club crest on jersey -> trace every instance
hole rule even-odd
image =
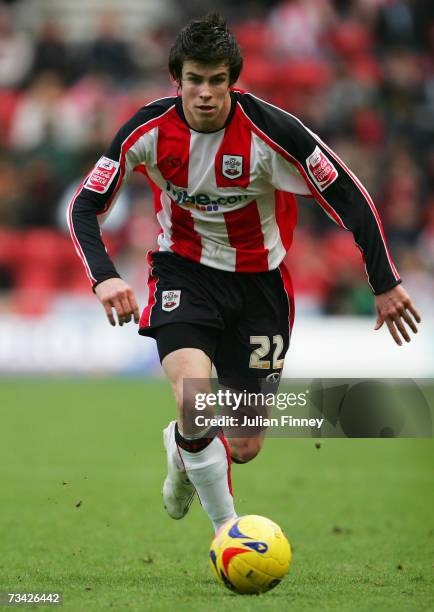
[[[226,178],[231,179],[235,179],[241,176],[243,172],[243,156],[235,155],[222,155],[222,173]]]
[[[322,192],[334,182],[338,176],[338,173],[332,162],[330,161],[318,146],[316,147],[309,157],[306,159],[307,167],[310,176],[318,189]]]
[[[177,308],[180,304],[181,290],[167,290],[162,292],[162,308],[164,311],[169,312]]]
[[[102,156],[93,169],[85,184],[85,188],[102,194],[107,192],[107,191],[110,186],[119,167],[119,162],[110,159]]]

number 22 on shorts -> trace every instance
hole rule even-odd
[[[271,347],[270,337],[266,336],[254,335],[250,337],[250,343],[254,345],[259,345],[252,352],[250,356],[249,365],[250,368],[261,369],[282,369],[284,361],[281,357],[284,345],[282,336],[280,334],[273,336],[274,349],[272,363],[264,358],[269,355]]]

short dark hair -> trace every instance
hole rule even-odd
[[[190,60],[205,64],[212,64],[225,63],[229,69],[229,80],[231,86],[238,79],[243,65],[243,57],[238,43],[228,28],[225,20],[220,14],[213,13],[192,21],[185,26],[178,34],[169,56],[169,71],[173,79],[180,85],[182,77],[182,68],[185,61]]]

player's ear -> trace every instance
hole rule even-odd
[[[181,68],[181,73],[178,73],[174,71],[169,66],[169,77],[171,82],[174,87],[175,85],[177,89],[177,93],[179,93],[182,88],[182,70]]]
[[[181,79],[177,79],[172,75],[170,75],[170,79],[173,86],[176,87],[176,92],[178,96],[182,90],[182,83]]]

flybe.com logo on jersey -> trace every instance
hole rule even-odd
[[[166,181],[166,191],[169,197],[175,201],[178,205],[185,205],[198,210],[206,212],[211,212],[218,211],[220,206],[225,206],[243,202],[249,199],[249,195],[235,195],[226,197],[220,196],[213,199],[204,193],[193,195],[189,194],[187,190],[175,187],[170,181]]]

